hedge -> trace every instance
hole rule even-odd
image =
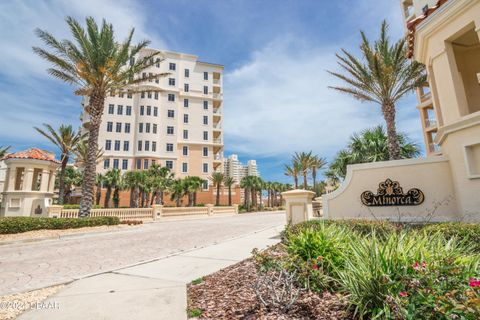
[[[116,225],[120,223],[119,217],[104,217],[78,218],[51,218],[29,217],[5,217],[0,219],[0,234],[10,234],[19,233],[36,230],[49,229],[67,229],[108,225]]]

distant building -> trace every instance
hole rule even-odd
[[[256,160],[248,160],[246,165],[242,164],[239,160],[237,154],[233,154],[226,158],[225,157],[224,164],[224,175],[229,177],[233,177],[238,185],[244,177],[249,176],[254,176],[261,177],[257,167]]]

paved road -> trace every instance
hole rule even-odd
[[[284,213],[256,213],[219,217],[209,217],[197,219],[174,221],[166,221],[147,224],[127,230],[32,243],[0,246],[0,296],[18,292],[23,292],[77,279],[87,275],[120,268],[132,264],[165,256],[172,253],[204,246],[220,241],[243,235],[270,227],[283,225],[285,220]]]

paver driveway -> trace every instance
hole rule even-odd
[[[97,273],[165,256],[172,253],[204,246],[220,241],[239,236],[270,227],[283,225],[285,220],[285,214],[278,213],[258,213],[175,221],[165,221],[147,224],[120,231],[25,244],[7,245],[0,246],[0,295],[27,291],[77,279],[89,274]]]

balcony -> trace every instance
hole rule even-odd
[[[216,86],[220,86],[221,84],[221,83],[220,79],[213,79],[213,84]]]
[[[213,114],[216,116],[221,116],[222,113],[220,108],[215,108],[217,109],[213,109]]]
[[[221,130],[222,128],[222,127],[221,123],[217,123],[213,125],[213,129],[216,130]]]
[[[427,118],[426,120],[425,118],[425,127],[428,129],[436,128],[437,126],[437,120],[435,119],[431,119]]]
[[[223,153],[221,152],[214,155],[214,161],[223,161]]]
[[[214,138],[213,141],[214,144],[222,144],[223,146],[223,142],[221,138]]]
[[[223,93],[212,93],[213,99],[220,100],[224,99],[223,98]]]
[[[432,153],[436,153],[440,152],[440,148],[439,145],[438,145],[434,143],[429,143],[428,148],[429,148],[429,152]]]

